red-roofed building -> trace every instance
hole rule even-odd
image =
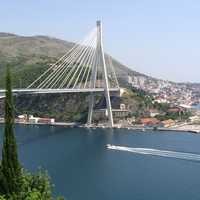
[[[154,118],[141,118],[140,122],[141,120],[141,124],[143,124],[145,126],[155,126],[160,124],[160,121],[158,119]]]

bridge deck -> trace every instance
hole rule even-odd
[[[82,93],[99,92],[104,92],[104,88],[92,88],[94,89],[87,88],[89,89],[85,88],[87,89],[12,89],[13,93],[18,94],[38,94],[55,93]],[[113,92],[117,92],[120,91],[120,88],[110,88],[109,91]],[[3,96],[5,93],[5,89],[0,89],[0,96]]]

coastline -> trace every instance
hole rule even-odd
[[[70,123],[65,122],[61,122],[47,123],[38,123],[24,122],[15,122],[15,124],[28,125],[43,125],[58,126],[63,126],[72,127],[76,127],[80,125],[79,123],[76,123],[74,122],[75,123],[71,122],[73,123],[68,122]],[[4,124],[4,121],[0,121],[0,124]]]
[[[149,131],[167,131],[184,132],[193,133],[197,134],[200,133],[200,125],[185,124],[174,127],[168,127],[170,128],[161,127],[145,127],[137,125],[127,126],[122,126],[116,125],[112,128],[117,129],[126,129],[130,130]],[[15,124],[28,125],[42,125],[59,126],[75,128],[93,128],[91,129],[100,128],[108,128],[105,126],[101,125],[91,126],[89,127],[85,125],[79,123],[73,122],[63,122],[45,123],[40,123],[22,122],[15,122]],[[5,121],[0,121],[0,124],[3,124],[4,122]]]

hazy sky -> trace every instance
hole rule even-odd
[[[103,33],[105,50],[120,61],[133,69],[153,76],[159,78],[178,81],[191,81],[200,82],[200,0],[100,0],[0,0],[0,32],[11,32],[24,35],[47,35],[56,37],[71,41],[78,41],[83,38],[95,25],[97,19],[101,19],[103,23]]]

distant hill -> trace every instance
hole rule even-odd
[[[3,32],[0,32],[0,37],[8,37],[17,36],[15,34]]]
[[[3,87],[4,85],[3,81],[4,73],[3,71],[6,63],[10,63],[12,66],[12,71],[14,75],[14,87],[25,87],[29,84],[43,71],[52,63],[56,61],[60,57],[66,53],[74,44],[74,43],[54,38],[46,36],[31,36],[29,37],[25,36],[21,36],[9,33],[4,33],[0,32],[0,87]],[[123,85],[127,83],[127,75],[141,76],[148,77],[144,75],[130,69],[113,58],[113,63],[118,78],[121,84]]]

